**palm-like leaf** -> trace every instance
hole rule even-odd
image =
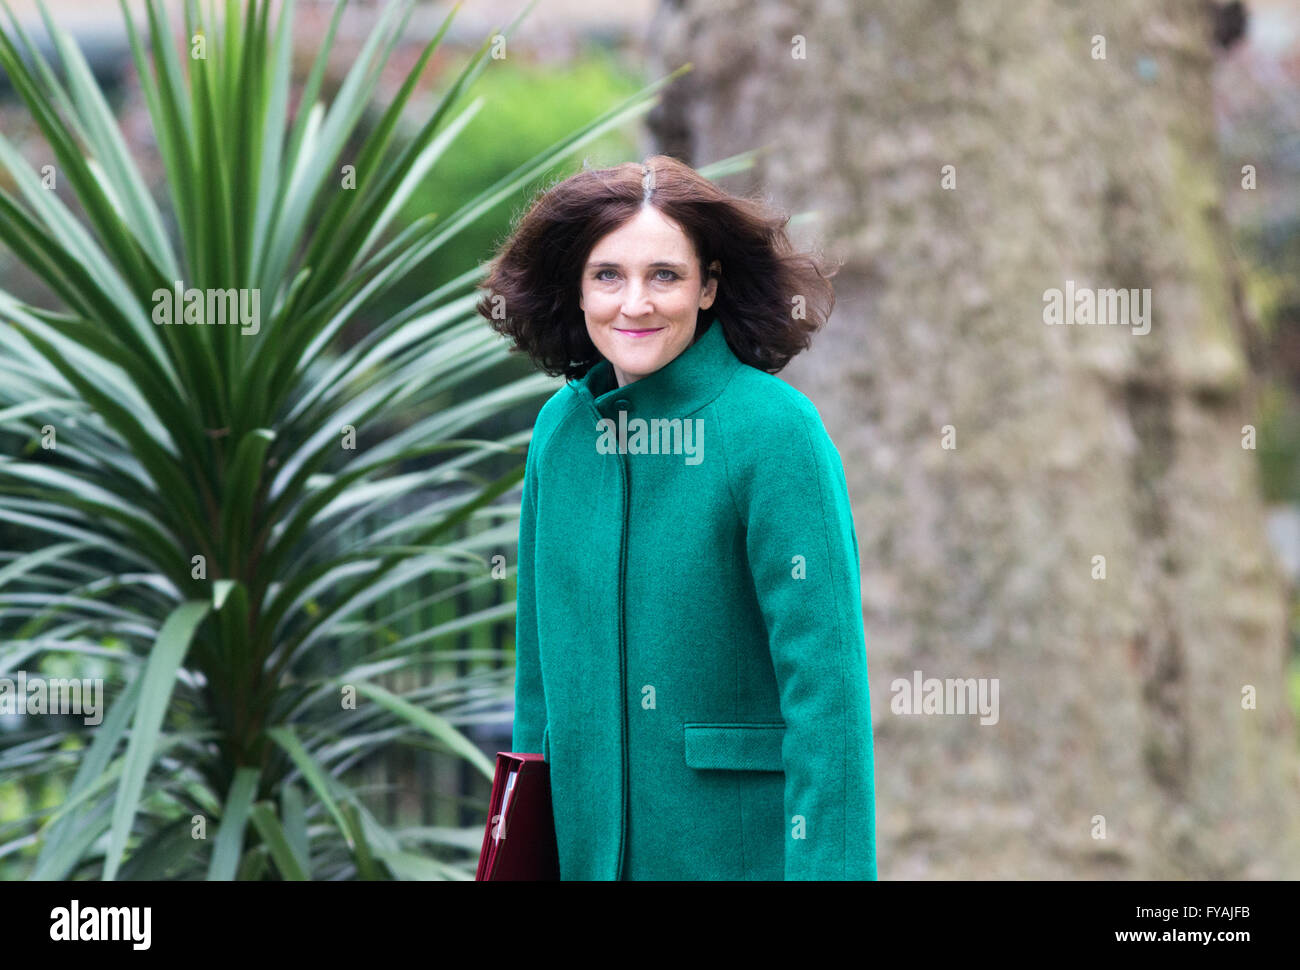
[[[479,392],[468,383],[504,359],[507,350],[473,313],[483,266],[385,319],[373,308],[455,234],[588,141],[646,110],[666,77],[538,156],[445,219],[429,216],[393,233],[395,213],[481,105],[461,102],[488,60],[489,36],[412,138],[398,145],[398,121],[452,17],[429,43],[392,102],[354,153],[359,123],[412,8],[409,0],[388,5],[329,106],[318,102],[340,2],[292,123],[287,120],[294,3],[285,2],[273,27],[268,2],[227,3],[222,19],[189,0],[181,55],[162,4],[149,0],[147,42],[122,10],[163,163],[174,230],[150,193],[75,42],[44,14],[62,66],[62,81],[12,16],[0,35],[0,64],[51,146],[59,178],[84,210],[84,225],[0,135],[0,165],[12,175],[17,195],[0,192],[0,239],[58,298],[58,309],[32,307],[0,290],[0,431],[32,442],[24,456],[0,458],[0,526],[24,537],[25,548],[0,557],[0,672],[62,655],[103,671],[111,705],[94,731],[30,730],[0,736],[0,780],[67,779],[60,806],[0,826],[0,852],[36,852],[33,876],[312,878],[466,878],[468,869],[425,856],[424,846],[473,848],[473,833],[432,829],[386,831],[342,779],[351,766],[391,744],[426,744],[486,771],[490,767],[458,727],[504,691],[499,675],[454,678],[400,694],[371,680],[416,666],[462,659],[447,647],[455,633],[508,619],[513,607],[487,607],[375,649],[394,615],[371,616],[394,589],[437,575],[440,601],[492,584],[483,552],[513,537],[506,494],[520,481],[527,429],[495,441],[467,437],[488,418],[550,392],[555,382],[537,375]],[[155,293],[181,288],[258,293],[263,314],[253,328],[156,324]],[[360,316],[372,325],[360,342],[344,347],[342,329]],[[213,819],[213,839],[196,843],[190,829],[193,814]],[[344,688],[357,691],[357,710],[340,710]],[[501,526],[465,535],[467,523],[499,520]],[[386,512],[404,500],[415,510],[395,521]],[[340,447],[349,427],[366,446]],[[35,447],[52,428],[54,449]]]

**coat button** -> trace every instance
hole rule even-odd
[[[627,410],[629,407],[629,403],[627,399],[618,399],[613,402],[616,409],[623,410]]]

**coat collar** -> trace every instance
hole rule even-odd
[[[602,357],[582,378],[568,381],[568,386],[605,416],[614,416],[619,411],[658,417],[684,417],[700,409],[716,398],[741,363],[727,343],[722,325],[716,314],[705,325],[705,330],[684,351],[662,368],[622,387],[617,387],[612,365]]]

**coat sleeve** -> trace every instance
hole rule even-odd
[[[767,633],[785,731],[782,752],[784,775],[784,871],[786,880],[828,879],[875,880],[876,870],[873,739],[856,536],[842,462],[813,405],[802,397],[794,408],[784,409],[744,446],[747,483],[732,488],[746,531],[746,551]]]
[[[515,686],[515,707],[511,750],[523,753],[542,753],[543,732],[548,721],[540,665],[537,615],[535,592],[535,555],[538,433],[536,425],[526,458],[521,504],[516,581]]]

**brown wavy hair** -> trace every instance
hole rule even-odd
[[[490,264],[489,276],[479,285],[487,291],[476,308],[496,331],[513,339],[515,353],[526,353],[542,371],[578,380],[602,358],[588,335],[579,302],[581,271],[596,242],[635,216],[642,204],[649,204],[677,223],[693,243],[704,281],[710,278],[708,267],[717,259],[721,268],[714,304],[697,315],[697,327],[716,312],[731,350],[745,363],[774,374],[811,343],[811,336],[826,323],[835,303],[830,279],[838,270],[813,253],[795,252],[785,230],[790,215],[772,209],[759,199],[728,195],[689,166],[667,155],[654,155],[641,164],[631,162],[604,169],[585,169],[538,193]],[[803,297],[802,316],[793,313],[796,297]]]

